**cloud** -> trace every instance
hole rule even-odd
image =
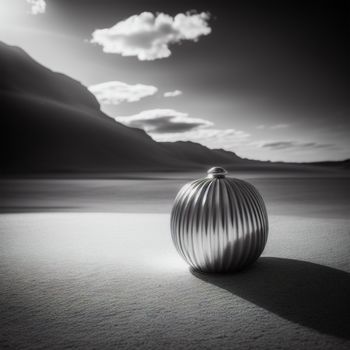
[[[164,93],[163,96],[166,97],[175,97],[181,95],[182,95],[182,91],[178,90],[173,90],[175,91],[169,91]]]
[[[138,101],[144,97],[153,95],[159,90],[154,86],[150,85],[146,85],[140,84],[130,85],[126,83],[118,81],[110,81],[90,86],[89,89],[96,97],[101,104],[112,104],[117,105],[123,102],[134,102]]]
[[[250,134],[240,130],[230,129],[199,128],[180,133],[161,133],[163,134],[150,133],[150,136],[155,140],[159,142],[191,141],[199,143],[208,147],[216,149],[221,148],[232,151],[237,152],[241,151],[247,146],[245,146],[248,142]]]
[[[289,124],[274,124],[276,125],[272,125],[271,124],[270,129],[281,129],[288,128],[289,126]]]
[[[271,150],[293,149],[313,149],[328,148],[332,148],[335,146],[332,144],[325,144],[314,142],[307,142],[287,141],[278,141],[274,142],[264,142],[260,144],[260,147],[272,149]]]
[[[168,57],[172,54],[168,45],[179,43],[184,40],[197,41],[200,36],[207,35],[212,31],[208,24],[209,14],[204,12],[200,13],[179,13],[175,17],[162,13],[155,14],[148,12],[144,12],[138,15],[134,15],[116,24],[112,28],[97,29],[93,32],[91,42],[96,43],[102,46],[105,53],[115,53],[124,56],[137,56],[139,60],[154,60]]]
[[[30,13],[33,15],[41,14],[45,13],[46,8],[46,4],[45,0],[26,0],[29,5],[30,3],[31,7]]]
[[[238,140],[242,140],[247,138],[251,135],[241,130],[231,129],[221,129],[203,128],[199,130],[193,130],[182,133],[165,134],[154,136],[157,141],[176,141],[180,140],[187,141],[195,141],[203,143],[208,143],[208,141],[215,141],[212,145],[216,149],[218,146],[217,142],[220,141],[220,147],[222,147],[226,144],[231,145],[230,143],[234,139]]]
[[[214,123],[198,118],[189,118],[187,113],[180,112],[172,109],[155,109],[151,110],[147,110],[131,116],[121,116],[114,119],[130,127],[141,128],[151,134],[180,133],[195,129],[212,126]]]
[[[208,147],[229,149],[234,151],[240,148],[243,144],[247,144],[250,134],[240,130],[230,129],[221,129],[213,128],[213,123],[209,121],[197,118],[190,118],[187,113],[180,112],[170,109],[155,109],[142,112],[133,116],[117,117],[116,121],[120,122],[130,127],[142,128],[156,141],[164,142],[187,141],[191,141],[200,143]]]
[[[256,129],[261,129],[259,130],[267,129],[271,129],[273,130],[278,129],[282,129],[287,128],[291,125],[287,124],[284,124],[280,123],[282,124],[277,124],[268,126],[261,124],[263,125],[260,125],[256,126]]]

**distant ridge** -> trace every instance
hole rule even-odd
[[[34,173],[82,173],[136,171],[171,170],[179,163],[179,159],[174,159],[171,154],[143,132],[129,128],[116,122],[101,112],[100,107],[94,96],[80,83],[62,74],[55,73],[34,61],[21,49],[0,43],[0,101],[3,112],[0,117],[2,158],[1,165],[1,174]],[[180,166],[192,166],[184,162]]]
[[[176,156],[192,163],[203,164],[213,164],[217,163],[222,164],[227,164],[241,162],[246,162],[246,160],[239,157],[233,152],[227,151],[220,149],[210,149],[207,147],[200,144],[189,141],[179,141],[175,142],[160,142]]]
[[[211,149],[193,142],[156,142],[142,130],[126,127],[101,112],[99,104],[94,96],[81,83],[62,74],[53,72],[36,62],[24,50],[0,42],[0,100],[2,112],[0,118],[0,146],[1,152],[0,175],[5,176],[33,174],[43,175],[58,174],[86,174],[165,171],[180,171],[203,170],[215,164],[235,169],[276,168],[272,163],[254,161],[240,158],[235,153],[219,149]]]

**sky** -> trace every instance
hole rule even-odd
[[[213,148],[222,148],[233,151],[243,157],[262,160],[303,162],[308,161],[339,160],[350,158],[350,65],[350,3],[346,1],[266,1],[179,1],[49,0],[0,0],[0,40],[8,44],[20,46],[36,60],[52,70],[64,73],[86,85],[101,103],[101,108],[112,118],[129,126],[142,128],[158,141],[192,140]]]

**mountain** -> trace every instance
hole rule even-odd
[[[82,84],[62,74],[54,72],[44,67],[35,61],[24,51],[17,47],[10,46],[0,42],[0,70],[1,74],[0,87],[0,91],[18,96],[22,96],[28,98],[39,98],[43,100],[54,101],[59,104],[67,105],[78,108],[99,110],[99,104],[93,94],[88,93]]]
[[[208,165],[219,164],[229,166],[250,162],[252,162],[246,159],[242,159],[233,152],[228,151],[221,149],[211,149],[207,147],[197,143],[189,141],[178,141],[174,142],[160,142],[163,146],[179,159],[182,159],[193,164]]]
[[[0,147],[1,151],[0,176],[43,174],[87,174],[154,171],[177,171],[202,170],[215,165],[225,166],[229,169],[251,170],[290,168],[290,165],[255,161],[240,158],[235,153],[219,149],[210,149],[194,142],[156,142],[142,130],[124,126],[101,112],[98,101],[81,83],[65,75],[51,71],[35,61],[21,49],[0,42],[0,104],[1,108],[0,125]]]
[[[143,131],[130,128],[116,122],[101,112],[100,107],[94,96],[80,83],[62,74],[53,72],[31,59],[22,49],[0,43],[0,100],[2,112],[0,119],[1,174],[30,173],[69,173],[137,171],[170,170],[179,167],[193,166],[173,156],[170,151],[153,140]]]

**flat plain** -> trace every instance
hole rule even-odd
[[[166,348],[183,349],[348,349],[350,344],[350,313],[348,297],[350,293],[350,252],[349,209],[350,180],[345,174],[328,173],[317,176],[301,174],[238,174],[237,176],[253,183],[262,194],[266,202],[270,221],[270,234],[263,256],[251,267],[239,273],[223,275],[200,274],[190,270],[177,254],[171,242],[169,226],[169,212],[176,193],[183,184],[199,176],[199,174],[163,174],[155,177],[147,175],[128,179],[1,179],[0,228],[0,347],[22,349],[60,349],[64,348],[95,349],[162,349]]]

